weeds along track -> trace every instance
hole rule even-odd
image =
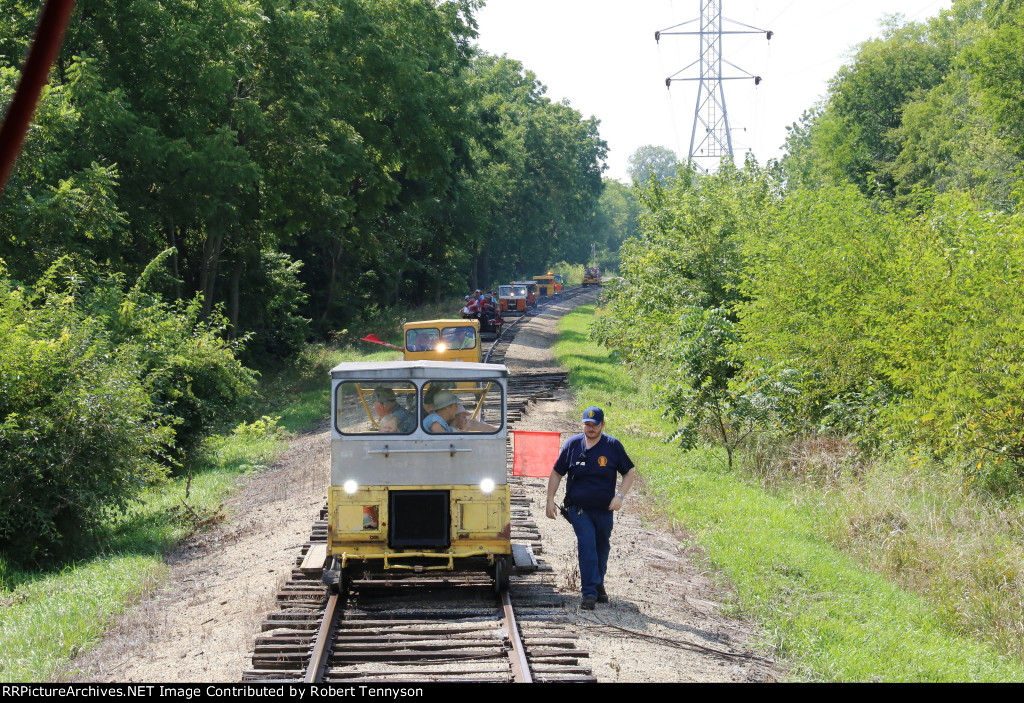
[[[345,593],[332,597],[321,583],[319,564],[302,567],[307,554],[322,551],[327,539],[326,507],[322,509],[288,579],[277,595],[277,609],[264,619],[252,653],[252,668],[242,673],[245,681],[284,680],[339,683],[459,681],[472,682],[516,682],[597,681],[587,663],[588,652],[580,650],[563,614],[563,599],[550,566],[543,561],[543,547],[522,482],[543,480],[511,476],[512,450],[508,450],[508,469],[512,498],[512,541],[531,546],[541,567],[528,576],[512,576],[504,599],[494,592],[492,578],[485,572],[372,574],[354,577]],[[566,373],[520,373],[509,377],[508,422],[511,430],[530,403],[545,399],[566,386]],[[517,330],[527,317],[513,320],[488,350],[491,362],[500,364]],[[555,299],[562,301],[580,292],[578,288]]]

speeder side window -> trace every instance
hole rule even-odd
[[[337,385],[335,403],[335,422],[339,432],[348,435],[373,434],[388,434],[407,435],[413,433],[417,426],[416,389],[413,383],[402,381],[372,382],[362,381],[348,381]]]
[[[442,329],[442,338],[444,343],[448,349],[461,350],[475,349],[477,343],[475,327],[462,325],[464,326],[446,327]]]
[[[440,333],[438,329],[434,328],[407,329],[406,336],[406,349],[411,352],[422,352],[434,350],[440,340]]]
[[[423,429],[430,434],[493,434],[500,430],[504,422],[504,399],[501,385],[493,381],[437,381],[428,381],[423,387]]]

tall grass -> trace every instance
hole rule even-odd
[[[923,595],[946,627],[990,643],[1002,652],[1024,662],[1024,512],[1020,501],[995,500],[975,491],[947,469],[941,471],[932,463],[898,453],[861,467],[856,474],[839,472],[826,483],[791,479],[784,492],[793,500],[815,505],[821,516],[821,529],[832,543],[866,566],[912,592]]]
[[[999,650],[993,639],[953,624],[938,600],[862,558],[875,548],[864,536],[872,530],[840,529],[857,511],[839,509],[855,502],[835,494],[836,479],[823,480],[821,475],[833,472],[851,485],[870,485],[863,467],[848,459],[830,467],[791,457],[789,472],[804,476],[795,482],[772,473],[772,482],[751,473],[727,471],[725,453],[711,446],[684,453],[661,441],[672,429],[655,409],[656,401],[643,381],[616,363],[608,352],[587,341],[586,332],[594,311],[590,306],[564,318],[556,355],[568,369],[580,406],[595,404],[605,407],[609,432],[623,440],[648,486],[673,522],[681,526],[705,551],[708,564],[729,580],[734,590],[734,607],[761,622],[766,645],[787,663],[795,679],[841,681],[1016,681],[1024,679],[1024,665],[1019,657]],[[921,513],[937,523],[944,508],[920,498]],[[879,485],[890,485],[879,472]],[[903,555],[921,554],[911,549]]]
[[[58,572],[49,574],[21,574],[14,588],[0,590],[0,678],[5,682],[36,682],[48,680],[64,669],[66,662],[80,653],[101,636],[110,622],[162,579],[165,568],[157,557],[144,555],[110,556],[77,565],[71,565]],[[6,582],[15,575],[8,572]]]

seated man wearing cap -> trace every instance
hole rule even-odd
[[[572,525],[577,537],[582,597],[581,608],[593,610],[597,602],[608,602],[604,581],[610,549],[610,537],[613,525],[613,511],[619,510],[632,485],[634,464],[618,439],[604,433],[604,413],[599,407],[589,407],[584,413],[582,420],[583,432],[574,436],[565,442],[551,472],[548,482],[546,516],[554,520],[557,514],[555,497],[562,476],[568,475],[564,505],[566,517]],[[616,492],[617,475],[622,475],[621,485]]]
[[[398,405],[395,393],[390,387],[383,385],[376,387],[371,397],[373,411],[377,414],[379,421],[380,432],[410,434],[415,428],[415,418],[412,413]]]
[[[428,433],[447,433],[454,432],[451,425],[458,412],[458,400],[454,394],[447,390],[439,390],[431,396],[429,407],[430,413],[423,419],[422,426]]]
[[[428,424],[424,418],[424,427],[427,431],[436,433],[447,432],[497,432],[498,427],[474,418],[469,410],[459,402],[458,398],[446,388],[442,388],[440,384],[432,383],[428,387],[424,395],[424,409],[428,417],[433,417],[435,421],[439,418],[445,421],[444,425],[438,424],[436,429],[431,429],[434,423]],[[437,413],[440,408],[437,404],[437,398],[443,398],[447,403],[448,397],[455,398],[454,412],[447,410],[443,413],[444,417]]]

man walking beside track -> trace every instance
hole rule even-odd
[[[572,525],[577,537],[582,597],[581,609],[593,610],[598,602],[609,602],[604,583],[610,549],[610,537],[613,525],[613,511],[621,509],[625,498],[632,486],[634,465],[620,441],[604,432],[604,413],[599,407],[589,407],[583,414],[583,432],[574,436],[565,442],[551,472],[548,483],[546,513],[548,518],[555,519],[557,510],[555,498],[562,476],[568,474],[563,513]],[[617,473],[624,477],[616,493]]]

